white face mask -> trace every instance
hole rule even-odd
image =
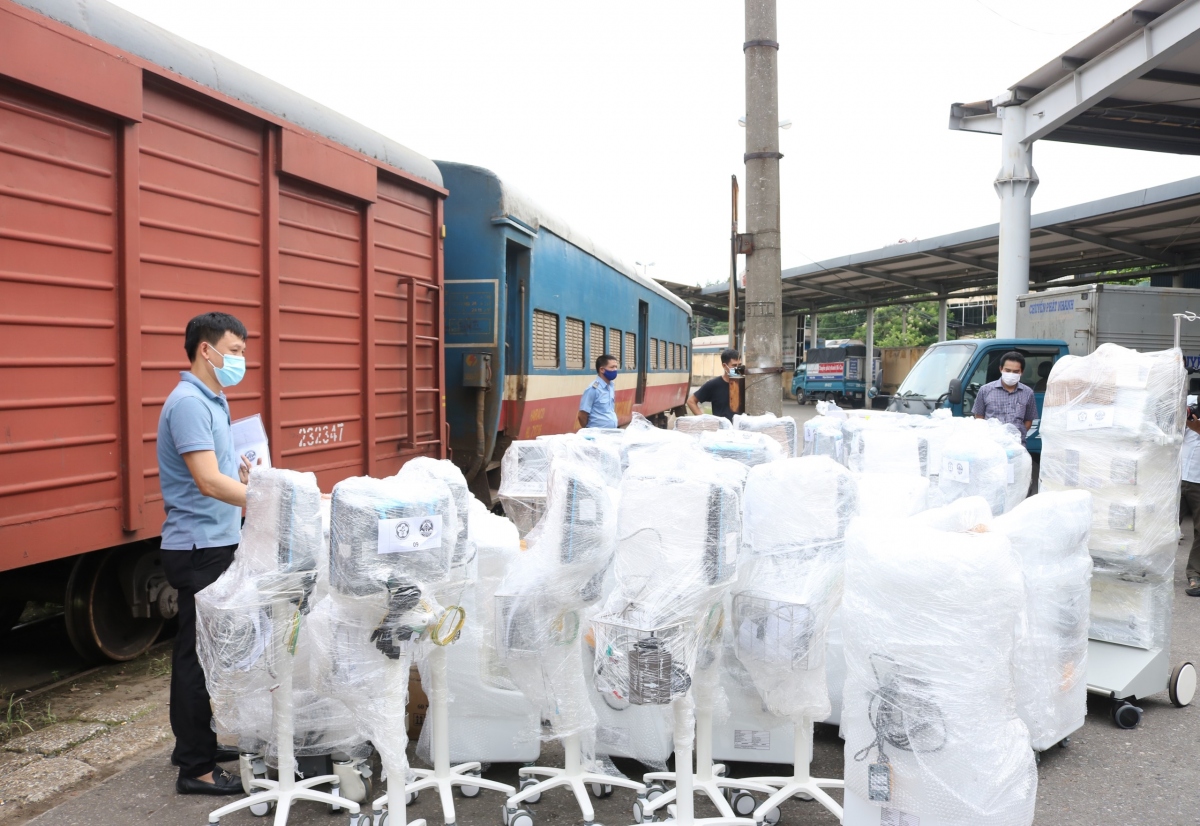
[[[1006,373],[1001,373],[1001,379],[1004,385],[1011,387],[1017,384],[1021,378],[1021,374],[1015,373]]]

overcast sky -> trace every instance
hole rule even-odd
[[[430,157],[487,166],[626,261],[654,262],[649,275],[689,283],[709,283],[728,277],[729,175],[743,179],[744,132],[736,122],[744,112],[744,5],[736,0],[549,0],[536,2],[477,0],[115,0],[116,4],[297,90]],[[795,125],[781,134],[783,263],[787,267],[997,221],[999,205],[991,184],[999,165],[999,137],[948,131],[949,104],[993,97],[1132,5],[1134,0],[779,0],[780,115]],[[1035,213],[1200,174],[1200,158],[1039,142],[1033,160],[1042,182],[1033,202]]]

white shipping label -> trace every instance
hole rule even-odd
[[[442,531],[442,517],[438,515],[402,518],[380,519],[378,525],[378,554],[404,553],[440,547]]]
[[[736,560],[738,551],[739,537],[738,532],[731,532],[726,534],[725,565],[733,564]]]
[[[1015,466],[1010,462],[1007,466],[1007,484],[1015,484],[1016,479],[1015,476]]]
[[[1067,414],[1066,430],[1070,431],[1087,430],[1113,427],[1114,413],[1113,408],[1099,408],[1097,409],[1072,411]]]
[[[920,818],[915,815],[903,812],[899,810],[886,808],[882,808],[880,819],[880,826],[920,826]]]
[[[578,513],[580,521],[589,522],[595,522],[597,514],[597,508],[595,500],[591,499],[581,499],[578,503]]]
[[[970,479],[970,464],[967,460],[944,457],[943,460],[940,478],[963,483],[969,483]]]
[[[767,731],[734,729],[734,748],[740,750],[770,750],[771,732]]]

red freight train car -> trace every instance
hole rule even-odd
[[[181,335],[187,319],[210,308],[234,313],[249,329],[247,378],[229,395],[234,418],[261,413],[276,466],[315,472],[324,490],[348,475],[391,475],[412,455],[446,456],[442,353],[442,185],[433,162],[293,92],[100,0],[0,0],[0,536],[0,634],[9,629],[27,598],[63,602],[71,640],[86,657],[128,658],[147,648],[172,610],[174,597],[161,575],[155,542],[163,520],[155,447],[158,412],[186,364]]]

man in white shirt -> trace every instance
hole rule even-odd
[[[1197,416],[1196,396],[1189,396],[1186,427],[1182,449],[1182,468],[1181,495],[1192,515],[1193,527],[1193,540],[1186,571],[1188,583],[1185,593],[1189,596],[1200,597],[1200,420]]]

